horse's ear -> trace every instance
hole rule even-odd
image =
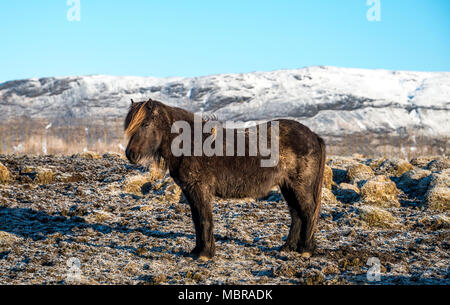
[[[149,99],[146,103],[146,107],[150,110],[152,110],[154,108],[154,104],[155,104],[153,100],[151,99]]]
[[[134,100],[132,98],[131,100],[131,105],[135,104],[134,103]]]

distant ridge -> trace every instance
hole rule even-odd
[[[450,72],[420,72],[372,70],[315,66],[300,69],[240,74],[225,74],[188,78],[122,77],[101,75],[41,78],[9,81],[0,84],[0,119],[28,115],[32,118],[43,118],[51,120],[57,117],[73,118],[88,117],[94,120],[118,118],[125,115],[131,99],[138,100],[152,98],[196,112],[214,113],[220,120],[254,121],[285,117],[294,118],[304,123],[320,135],[335,136],[357,133],[395,134],[418,130],[430,137],[446,137],[450,135]]]

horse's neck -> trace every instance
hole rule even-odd
[[[176,161],[172,154],[171,149],[171,144],[173,140],[178,134],[171,132],[172,125],[178,121],[184,121],[188,122],[191,126],[191,128],[194,128],[194,114],[185,110],[179,108],[175,108],[164,105],[164,107],[161,111],[160,114],[162,117],[159,128],[162,136],[162,141],[159,152],[162,158],[166,161],[169,167],[175,164],[171,164]]]

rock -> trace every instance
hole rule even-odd
[[[448,169],[450,166],[450,160],[447,158],[441,158],[433,160],[427,165],[427,169],[433,171],[433,172],[438,171],[440,171]]]
[[[413,170],[414,168],[408,161],[400,159],[392,159],[390,160],[386,160],[378,166],[376,170],[375,171],[377,175],[385,175],[398,177],[402,175],[404,173],[410,170]]]
[[[134,275],[138,273],[139,271],[140,270],[138,265],[134,262],[130,262],[123,268],[123,272],[124,272],[130,275]]]
[[[103,159],[107,159],[118,160],[123,159],[121,160],[126,160],[126,157],[122,154],[114,152],[106,152],[108,153],[104,153],[102,156]]]
[[[265,196],[257,199],[257,201],[264,201],[279,202],[283,200],[283,197],[279,190],[276,188],[274,188]]]
[[[142,175],[142,174],[127,177],[123,189],[125,192],[134,194],[140,196],[148,194],[153,187],[153,183],[157,180],[156,177],[160,177],[159,176],[151,173],[150,173]]]
[[[377,158],[379,159],[375,159],[369,160],[369,164],[368,165],[372,170],[376,170],[385,160],[386,162],[386,158]]]
[[[81,173],[63,173],[56,175],[55,180],[60,181],[58,182],[72,183],[84,181],[88,179],[85,174]]]
[[[180,200],[181,194],[182,192],[178,185],[174,184],[170,184],[170,185],[166,187],[164,194],[164,199],[168,201],[169,202],[173,202],[178,203]]]
[[[374,174],[373,170],[368,166],[363,164],[356,164],[358,165],[353,165],[348,168],[347,173],[347,177],[348,181],[353,181],[366,180],[371,178],[375,175]]]
[[[399,207],[398,194],[399,192],[397,188],[395,183],[385,176],[377,176],[367,181],[361,188],[361,201],[367,204],[376,205],[382,207]]]
[[[334,195],[330,189],[326,188],[322,188],[322,203],[325,204],[336,204],[337,202],[335,195]]]
[[[280,265],[280,266],[276,268],[272,268],[272,275],[275,277],[283,277],[281,276],[288,277],[293,277],[296,275],[297,271],[295,267],[295,265],[293,265],[289,262],[287,262]]]
[[[334,183],[333,180],[333,172],[331,168],[327,165],[325,165],[324,170],[324,174],[323,183],[324,187],[331,190],[332,184]]]
[[[432,210],[438,211],[442,211],[446,212],[450,210],[450,188],[448,187],[434,187],[430,189],[429,189],[427,193],[426,194],[426,199],[428,208]]]
[[[335,192],[338,200],[345,203],[350,203],[358,201],[360,197],[360,192],[359,188],[355,185],[350,184],[346,183],[341,183]]]
[[[51,169],[45,168],[39,168],[38,167],[37,172],[35,179],[35,182],[39,184],[46,184],[52,182],[54,177],[54,173]]]
[[[91,159],[89,160],[96,159],[100,159],[101,157],[98,153],[90,151],[86,151],[86,152],[79,153],[72,156],[72,157],[76,158]]]
[[[23,239],[20,238],[15,235],[5,231],[0,231],[0,252],[10,250],[11,245]]]
[[[114,216],[112,213],[110,213],[105,211],[99,210],[95,210],[88,214],[87,221],[90,223],[102,223],[115,217]]]
[[[426,170],[420,169],[415,169],[407,172],[400,176],[397,182],[397,187],[409,196],[415,198],[419,198],[424,196],[427,191],[430,180],[431,171]]]
[[[333,168],[345,169],[345,171],[349,167],[353,165],[359,164],[359,162],[353,158],[352,157],[334,156],[333,157],[328,163],[329,166]]]
[[[433,173],[430,180],[429,185],[430,188],[435,187],[450,187],[450,169],[445,169],[447,170],[444,170],[440,173]]]
[[[5,183],[9,181],[10,181],[11,177],[9,170],[1,163],[0,164],[0,183]]]
[[[395,217],[389,212],[383,209],[377,207],[371,206],[363,206],[358,208],[359,218],[370,227],[387,228],[391,228],[398,227],[399,225]]]
[[[431,216],[425,216],[421,218],[418,220],[418,224],[419,224],[432,231],[441,230],[441,229],[446,230],[450,229],[450,220],[447,216],[443,215],[435,215]]]
[[[336,168],[332,168],[333,177],[332,180],[337,184],[343,183],[344,182],[348,182],[347,177],[347,171],[342,169]]]
[[[303,275],[304,279],[304,283],[307,285],[316,285],[323,284],[325,277],[323,273],[321,271],[317,270],[309,270],[304,273],[307,273]]]
[[[420,156],[410,160],[410,163],[414,166],[419,167],[423,169],[427,169],[428,164],[433,160],[438,158],[440,157],[424,156]]]
[[[150,205],[142,205],[144,206],[140,206],[139,209],[139,210],[145,212],[150,211],[154,208]]]
[[[42,167],[25,166],[21,168],[20,173],[22,177],[23,182],[32,182],[38,184],[47,184],[51,182],[53,182],[55,174],[53,170],[54,169],[43,167]]]
[[[150,284],[157,285],[164,283],[167,279],[166,275],[162,274],[156,274],[158,275],[154,275],[151,277]]]
[[[441,211],[448,211],[450,204],[450,169],[446,169],[439,173],[433,173],[431,176],[427,193],[425,195],[426,199],[428,208],[432,210]]]

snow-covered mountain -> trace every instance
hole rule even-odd
[[[9,81],[0,84],[0,119],[16,116],[27,115],[33,118],[45,118],[51,120],[57,117],[73,118],[86,117],[97,119],[124,117],[132,98],[136,101],[151,98],[197,112],[215,113],[219,120],[254,121],[275,118],[295,118],[321,135],[335,136],[364,132],[395,134],[400,131],[419,130],[430,137],[450,136],[450,72],[415,72],[355,69],[317,66],[300,69],[240,74],[226,74],[187,78],[122,77],[98,75],[90,76],[58,77]]]

